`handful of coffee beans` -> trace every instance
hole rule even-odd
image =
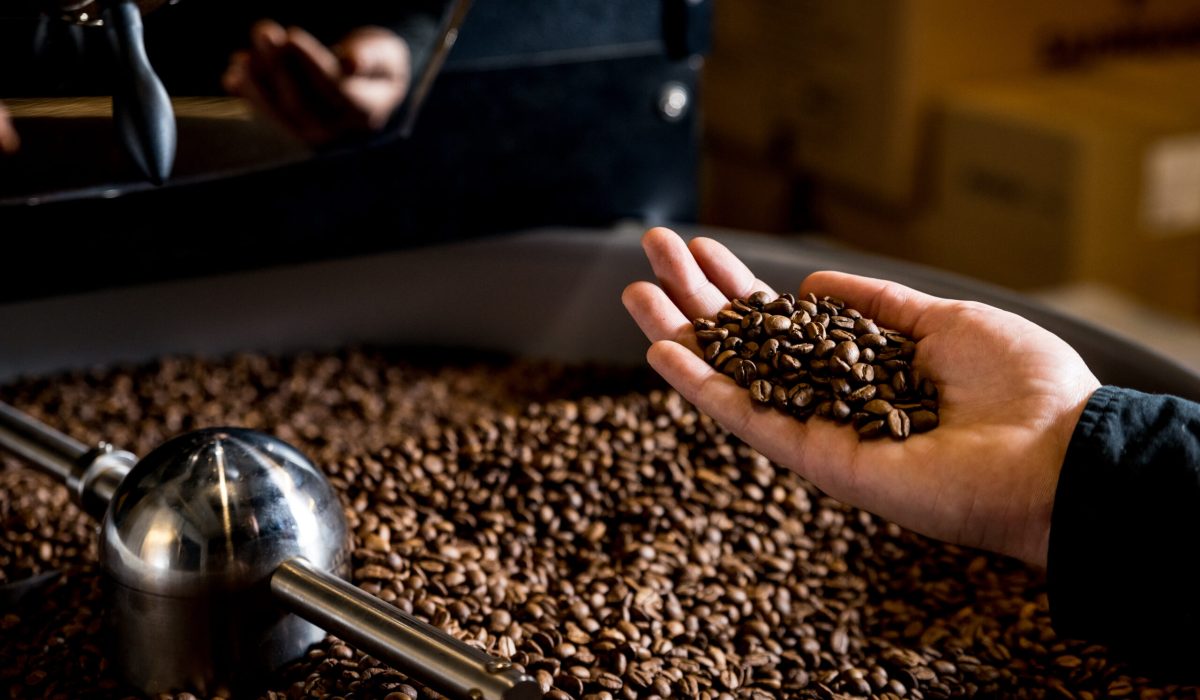
[[[692,321],[704,360],[748,390],[754,403],[772,406],[804,422],[813,415],[853,424],[861,438],[868,439],[889,435],[897,440],[935,428],[939,423],[936,385],[911,365],[917,344],[903,334],[883,328],[834,297],[809,295],[804,300],[787,293],[774,299],[761,290],[744,299],[736,298],[713,319],[699,318]]]

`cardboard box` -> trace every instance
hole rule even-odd
[[[714,48],[706,67],[704,102],[707,139],[759,153],[766,161],[782,157],[839,186],[894,206],[908,206],[919,199],[923,155],[929,147],[930,109],[937,95],[949,86],[968,81],[1013,77],[1037,72],[1064,58],[1088,58],[1117,45],[1124,53],[1159,50],[1186,25],[1200,24],[1200,0],[976,0],[734,0],[714,4]]]
[[[1200,313],[1200,112],[1148,85],[1134,91],[1101,70],[1077,76],[956,90],[946,97],[938,142],[936,193],[928,218],[915,231],[920,258],[930,263],[1014,287],[1027,288],[1085,280],[1104,283],[1133,294],[1163,309],[1192,314]]]

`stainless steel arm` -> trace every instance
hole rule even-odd
[[[38,421],[7,404],[0,403],[0,446],[34,466],[65,483],[74,490],[78,488],[85,466],[80,463],[89,450],[86,445]]]
[[[93,449],[10,406],[0,402],[0,447],[10,452],[46,473],[62,481],[77,498],[86,511],[98,519],[102,518],[109,501],[117,486],[137,460],[131,453],[113,450],[106,442]]]
[[[514,669],[510,663],[490,656],[366,593],[344,580],[316,569],[304,558],[293,558],[281,564],[271,578],[271,590],[290,611],[341,637],[415,679],[451,697],[463,700],[533,700],[542,696],[540,686],[533,678]]]

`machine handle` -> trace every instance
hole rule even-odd
[[[490,656],[372,596],[334,575],[319,570],[304,558],[293,558],[281,564],[271,576],[271,590],[287,609],[364,650],[434,690],[457,700],[535,700],[542,697],[541,687],[532,677],[515,669],[510,662]]]
[[[145,48],[141,12],[134,0],[113,0],[104,7],[103,20],[119,71],[113,97],[113,116],[122,144],[145,177],[156,184],[163,184],[170,175],[175,156],[177,136],[175,118],[168,93],[150,64]]]

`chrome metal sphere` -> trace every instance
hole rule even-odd
[[[204,429],[174,438],[144,457],[120,483],[101,526],[101,559],[111,583],[110,618],[115,631],[116,657],[129,680],[150,693],[189,688],[211,693],[237,688],[297,657],[324,635],[316,626],[282,611],[270,596],[269,577],[281,562],[301,556],[322,570],[339,573],[348,562],[350,540],[340,501],[327,481],[301,453],[277,438],[244,428]]]

